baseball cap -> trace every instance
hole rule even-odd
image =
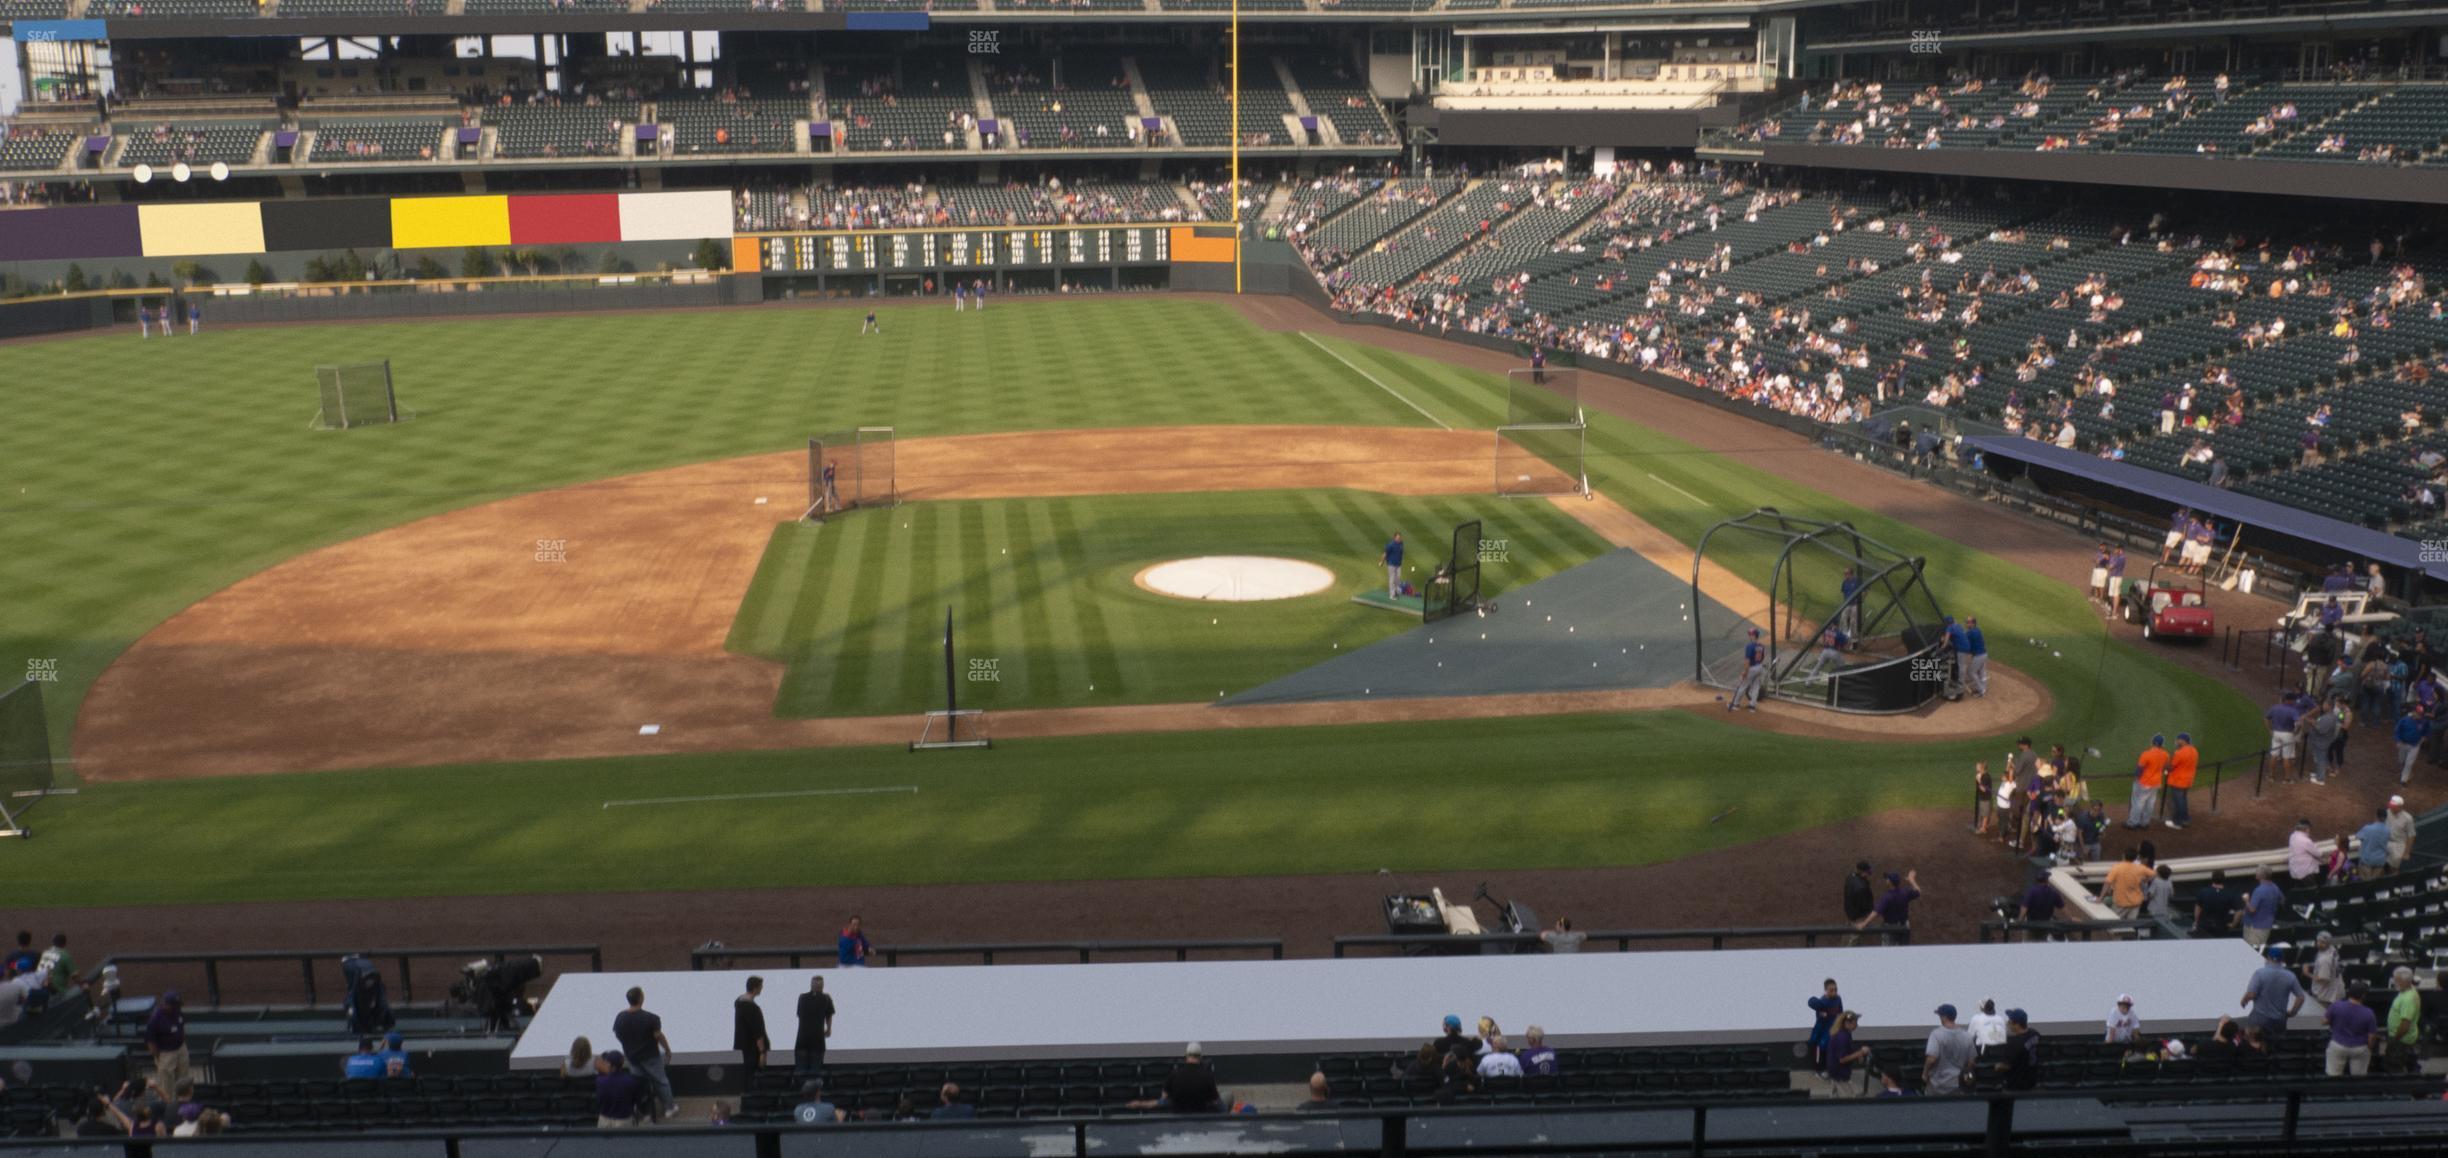
[[[2301,828],[2308,829],[2313,826],[2313,822],[2308,818],[2300,818],[2296,823],[2296,827]]]
[[[2132,1005],[2134,1001],[2130,994],[2120,994],[2117,1000],[2117,1004],[2122,1005]]]
[[[1197,1058],[1203,1056],[1203,1047],[1200,1041],[1191,1041],[1186,1044],[1184,1052],[1187,1057]]]
[[[2151,742],[2153,746],[2163,746],[2166,742],[2163,734],[2154,734]]]
[[[623,1068],[625,1064],[625,1056],[620,1050],[607,1050],[598,1055],[608,1066],[615,1070]]]
[[[1454,1015],[1448,1015],[1443,1018],[1442,1025],[1449,1031],[1458,1031],[1461,1026],[1461,1022],[1458,1016]]]
[[[386,1043],[393,1048],[398,1048],[404,1043],[404,1037],[402,1033],[396,1030],[389,1033],[386,1037]]]
[[[2284,948],[2277,946],[2271,946],[2265,950],[2265,956],[2269,959],[2274,961],[2282,959],[2284,954]]]
[[[1896,871],[1891,871],[1885,874],[1886,879],[1891,883],[1900,883],[1902,879],[1902,875]]]
[[[2012,1008],[2005,1013],[2010,1024],[2028,1026],[2028,1014],[2020,1008]]]
[[[1755,627],[1750,629],[1748,633],[1750,637],[1755,638],[1759,637],[1761,634],[1761,630]]]
[[[1933,1011],[1941,1020],[1951,1020],[1957,1018],[1958,1012],[1953,1004],[1942,1004]]]
[[[2192,738],[2189,732],[2178,732],[2177,737],[2178,741],[2182,743],[2190,743]]]
[[[2388,804],[2392,807],[2402,807],[2406,804],[2404,798],[2400,795],[2393,795],[2388,799]]]

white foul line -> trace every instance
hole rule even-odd
[[[601,806],[606,810],[614,807],[759,800],[806,797],[881,794],[916,794],[920,788],[912,786],[823,789],[779,792],[714,795],[608,801]]]
[[[1454,429],[1431,413],[1375,376],[1324,344],[1313,335],[1304,331],[1301,336],[1315,346],[1382,389],[1443,429],[1449,431]]]
[[[1709,506],[1706,501],[1650,472],[1647,476],[1656,482],[1704,507]]]

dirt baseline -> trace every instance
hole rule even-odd
[[[726,653],[723,643],[775,524],[796,515],[805,498],[805,454],[786,452],[700,464],[530,494],[430,517],[293,558],[208,597],[144,636],[104,672],[87,698],[75,735],[82,776],[113,781],[475,762],[900,743],[913,737],[911,716],[788,720],[771,714],[783,669],[769,660]],[[912,500],[1338,487],[1416,494],[1483,493],[1489,488],[1489,432],[1380,428],[1234,426],[1062,431],[905,440],[896,446],[899,487]],[[1222,709],[1203,703],[998,712],[1002,737],[1253,727],[1707,706],[1710,693],[1694,687],[1656,691]],[[1755,719],[1763,727],[1828,735],[1940,737],[1994,731],[2047,716],[2045,691],[2009,674],[1989,701],[1914,718],[1852,721],[1775,706]],[[1559,503],[1610,540],[1681,569],[1689,551],[1611,501]],[[1763,600],[1729,573],[1703,579],[1730,606]]]

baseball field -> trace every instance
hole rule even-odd
[[[1959,803],[1972,759],[2000,754],[2012,735],[1975,729],[1833,731],[1786,708],[1733,720],[1711,710],[1311,717],[1205,724],[1206,702],[1403,628],[1400,617],[1352,605],[1389,527],[1430,548],[1459,520],[1483,518],[1516,547],[1492,582],[1518,586],[1623,544],[1573,505],[1492,498],[1480,454],[1505,405],[1497,375],[1337,337],[1264,328],[1225,302],[1153,297],[1000,302],[986,314],[888,306],[873,337],[846,311],[781,307],[667,314],[257,328],[146,342],[118,334],[8,345],[0,498],[0,673],[50,668],[53,744],[76,791],[34,809],[40,872],[19,873],[16,900],[33,906],[783,885],[934,883],[1644,864],[1891,809]],[[1927,562],[1945,609],[1981,616],[1997,659],[2045,693],[2034,735],[2126,750],[2156,731],[2193,730],[2211,757],[2255,746],[2257,711],[2215,680],[2111,638],[2077,590],[2024,560],[1980,553],[1941,521],[1892,516],[1609,412],[1592,413],[1588,468],[1599,495],[1670,547],[1757,506],[1846,521]],[[1205,610],[1135,589],[1132,574],[1163,558],[1249,551],[1315,561],[1336,573],[1332,591],[1281,605]],[[1003,661],[980,704],[1042,726],[991,751],[908,755],[899,743],[939,692],[937,633],[947,604],[962,616],[965,653]],[[808,434],[855,425],[895,427],[909,502],[797,528]],[[343,432],[310,432],[315,364],[389,358],[413,423]]]

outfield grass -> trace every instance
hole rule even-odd
[[[60,657],[68,703],[136,635],[216,588],[306,548],[516,491],[792,445],[812,429],[887,422],[912,435],[1066,426],[1265,421],[1407,425],[1493,425],[1503,402],[1500,380],[1355,344],[1263,333],[1210,303],[1137,298],[1007,304],[983,316],[888,308],[885,335],[861,340],[847,311],[742,310],[670,315],[287,328],[211,334],[192,344],[113,336],[2,347],[0,461],[18,469],[0,494],[0,673],[32,657]],[[644,881],[596,870],[654,854],[660,886],[928,881],[1620,864],[1660,859],[1896,806],[1960,803],[1970,759],[2000,754],[2008,737],[1918,746],[1794,740],[1670,714],[1039,741],[918,762],[896,750],[739,754],[99,786],[35,810],[44,864],[74,868],[22,874],[11,897],[24,905],[638,887]],[[2056,695],[2057,712],[2035,738],[2109,750],[2097,786],[2153,731],[2193,730],[2211,758],[2254,746],[2260,722],[2248,701],[2151,653],[2109,641],[2079,592],[1995,558],[1611,417],[1595,416],[1590,470],[1600,489],[1688,543],[1713,521],[1762,505],[1855,524],[1929,563],[1946,608],[1981,615],[2000,660],[2032,672]],[[310,434],[312,363],[389,355],[418,422],[396,429]],[[604,809],[604,800],[880,783],[920,785],[918,795]]]
[[[729,647],[787,664],[775,710],[785,716],[862,715],[921,711],[942,705],[941,630],[944,607],[960,607],[959,656],[993,665],[961,686],[962,705],[988,709],[1196,701],[1243,690],[1418,625],[1419,619],[1352,603],[1351,595],[1386,583],[1378,552],[1393,531],[1405,532],[1423,576],[1445,553],[1453,526],[1478,518],[1486,537],[1511,540],[1506,563],[1487,565],[1482,581],[1491,593],[1526,585],[1607,550],[1604,540],[1551,504],[1462,496],[1416,498],[1343,490],[919,503],[822,527],[778,527],[735,623]],[[1337,582],[1322,593],[1294,599],[1242,605],[1187,601],[1141,590],[1133,577],[1148,564],[1207,554],[1261,554],[1303,559],[1333,570]]]

